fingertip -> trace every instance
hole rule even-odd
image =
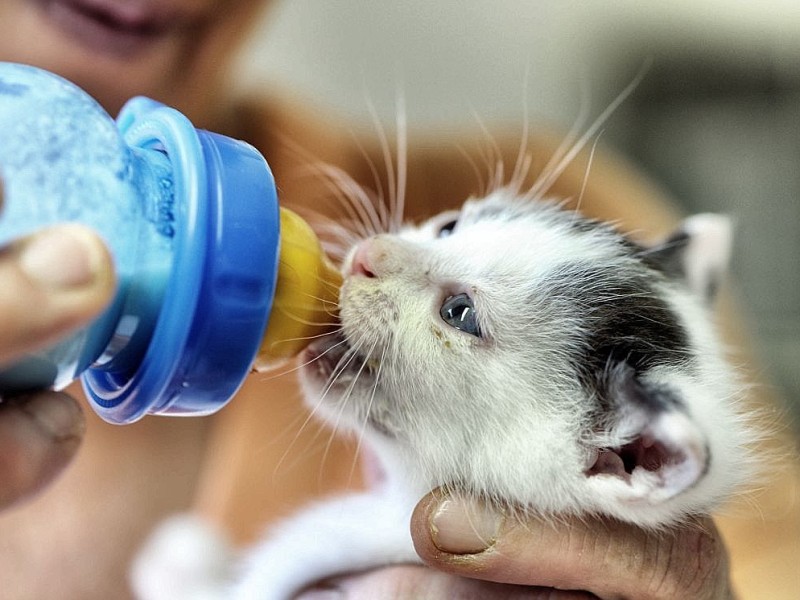
[[[97,316],[110,302],[117,286],[112,258],[103,240],[89,228],[76,224],[64,224],[50,227],[17,241],[0,253],[0,358],[4,361],[52,342]]]
[[[32,235],[19,242],[19,264],[21,269],[33,284],[52,294],[89,291],[95,294],[106,290],[113,279],[113,263],[109,252],[103,240],[91,229],[78,223],[66,223],[47,228]]]
[[[495,546],[505,518],[502,512],[478,499],[453,496],[440,489],[427,494],[417,505],[412,517],[411,531],[416,550],[422,559],[428,563],[447,564],[457,564],[463,567],[469,563],[476,569]]]
[[[439,499],[436,497],[442,494],[439,490],[434,490],[426,495],[418,502],[413,511],[410,525],[412,538],[416,551],[421,558],[427,562],[436,558],[441,552],[436,546],[433,541],[431,518],[434,511],[439,504]]]

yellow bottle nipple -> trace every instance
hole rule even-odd
[[[280,235],[279,264],[275,295],[267,329],[257,356],[255,368],[260,369],[275,365],[296,355],[314,339],[338,327],[337,316],[339,291],[342,284],[342,276],[323,253],[319,240],[308,224],[295,213],[280,207]]]

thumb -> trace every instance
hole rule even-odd
[[[670,598],[730,598],[727,555],[719,535],[710,519],[697,519],[668,531],[645,530],[630,524],[598,517],[561,517],[547,521],[537,517],[518,514],[511,516],[478,500],[465,500],[437,490],[424,498],[416,507],[411,526],[415,547],[421,558],[432,567],[453,574],[496,582],[590,592],[601,598],[665,599]]]
[[[51,343],[99,313],[109,302],[114,291],[114,274],[110,255],[100,238],[88,228],[74,223],[50,227],[0,249],[0,362],[5,362],[33,349]]]

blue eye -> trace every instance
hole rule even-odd
[[[474,336],[481,337],[481,333],[476,320],[476,313],[472,298],[464,293],[447,297],[444,302],[440,310],[440,317],[450,326]]]

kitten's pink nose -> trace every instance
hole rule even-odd
[[[370,248],[373,240],[369,239],[360,243],[356,249],[350,268],[349,276],[360,275],[370,278],[375,278],[375,273],[370,263]]]
[[[353,252],[347,274],[349,277],[358,276],[379,279],[410,274],[419,268],[423,258],[414,243],[403,240],[391,234],[380,234],[363,241],[357,245]]]

